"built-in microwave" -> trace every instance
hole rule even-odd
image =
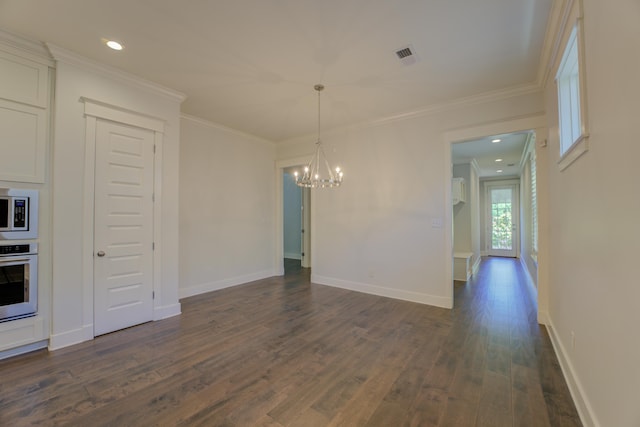
[[[0,188],[0,240],[9,240],[36,239],[38,236],[38,190],[12,189],[4,188]]]

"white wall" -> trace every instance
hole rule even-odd
[[[284,173],[283,178],[283,201],[284,205],[283,209],[284,251],[284,257],[292,259],[301,259],[302,245],[301,231],[302,227],[301,207],[302,205],[302,189],[296,185],[293,174],[288,173]]]
[[[464,179],[465,197],[465,201],[452,206],[453,212],[454,236],[454,241],[453,246],[454,252],[472,252],[471,211],[471,199],[470,195],[471,179],[471,165],[468,163],[464,164],[453,165],[453,177],[459,177]]]
[[[541,113],[542,109],[541,93],[530,93],[511,97],[452,105],[420,114],[358,126],[333,132],[325,132],[323,139],[328,156],[343,167],[345,173],[344,184],[337,190],[316,191],[312,213],[313,222],[312,257],[312,280],[321,283],[446,307],[452,306],[451,264],[452,257],[451,230],[451,210],[445,189],[449,187],[451,178],[450,141],[445,138],[447,131]],[[311,136],[278,144],[278,159],[289,159],[312,154],[313,143]],[[433,220],[441,222],[441,227],[433,226]]]
[[[640,96],[640,28],[638,24],[640,5],[637,0],[622,0],[613,5],[599,0],[584,0],[584,37],[589,133],[589,150],[562,172],[557,165],[559,149],[556,89],[553,77],[558,63],[553,68],[544,91],[549,124],[548,146],[539,153],[549,158],[545,163],[548,182],[546,189],[549,194],[548,230],[545,230],[549,253],[549,316],[558,350],[586,425],[615,426],[640,426],[639,392],[640,388],[640,332],[640,288],[636,267],[640,254],[640,214],[639,179],[637,175],[640,146],[638,142],[638,100]],[[576,337],[572,346],[572,331]]]
[[[465,179],[466,202],[453,205],[454,236],[453,252],[469,252],[473,254],[470,262],[471,266],[479,265],[481,253],[480,238],[480,202],[479,197],[480,185],[476,163],[474,162],[465,164],[453,165],[453,177],[461,177]]]
[[[275,239],[275,149],[273,143],[239,133],[200,119],[183,116],[181,129],[180,162],[180,296],[185,297],[275,275],[274,257]]]
[[[85,121],[82,96],[162,119],[166,123],[162,149],[163,153],[162,176],[162,250],[160,301],[156,300],[154,308],[163,307],[174,313],[179,313],[178,292],[178,172],[180,123],[179,118],[180,101],[177,93],[168,91],[164,92],[154,85],[144,83],[56,48],[56,75],[54,111],[54,135],[52,149],[52,204],[53,208],[52,225],[52,250],[53,258],[52,293],[52,323],[50,347],[57,348],[93,338],[93,301],[85,297],[92,293],[93,282],[86,282],[83,273],[83,243],[85,239],[83,219],[85,171]]]

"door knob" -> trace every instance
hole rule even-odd
[[[98,251],[97,254],[98,257],[103,257],[105,256],[105,252],[103,251]]]

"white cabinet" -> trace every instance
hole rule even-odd
[[[453,178],[452,183],[452,204],[455,205],[462,202],[466,202],[466,195],[465,182],[464,178]]]
[[[454,255],[454,269],[453,276],[454,280],[459,281],[468,281],[472,273],[472,267],[470,263],[474,254],[470,252],[455,252]]]
[[[49,97],[49,68],[47,64],[18,55],[9,48],[0,45],[0,180],[35,183],[45,183],[46,142],[48,137]]]

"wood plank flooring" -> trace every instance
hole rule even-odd
[[[308,271],[287,261],[288,274],[182,300],[183,315],[113,333],[82,344],[52,352],[41,351],[0,361],[0,426],[56,425],[85,426],[384,426],[581,426],[546,331],[535,323],[535,309],[527,294],[524,275],[518,260],[487,258],[472,281],[455,285],[455,309],[449,310],[311,284]]]

